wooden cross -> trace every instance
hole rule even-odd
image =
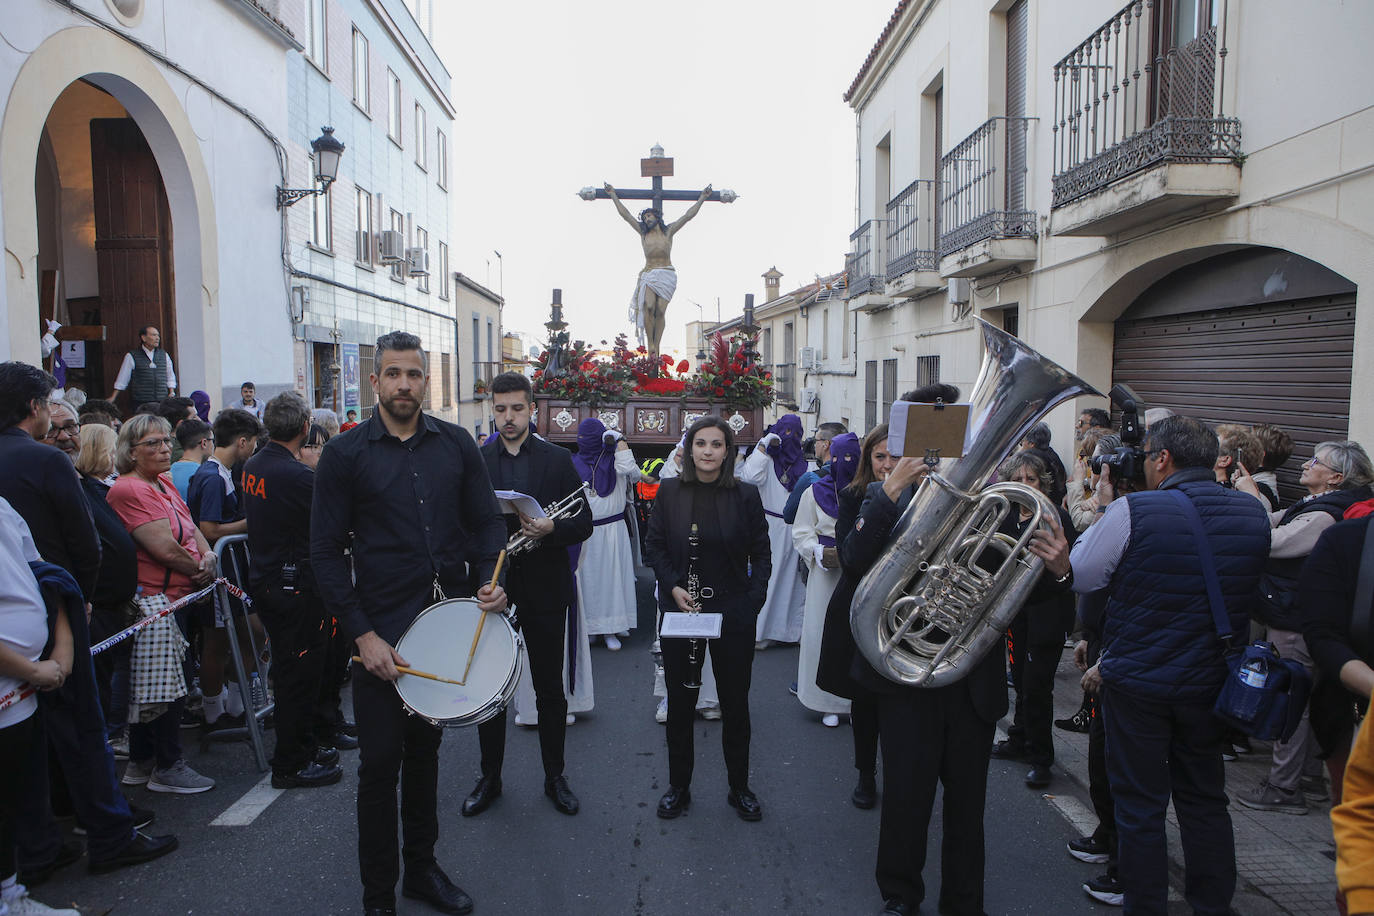
[[[652,178],[652,187],[648,189],[614,189],[621,200],[651,200],[653,208],[662,214],[664,200],[691,202],[697,201],[700,196],[700,190],[671,190],[663,188],[663,178],[674,176],[674,159],[665,156],[661,146],[655,145],[651,150],[650,157],[640,159],[641,177]],[[583,200],[610,199],[605,189],[588,186],[577,192]],[[706,199],[712,201],[731,203],[739,196],[728,188],[711,192]]]

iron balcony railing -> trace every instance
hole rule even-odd
[[[915,180],[887,204],[887,219],[888,225],[887,246],[888,258],[885,273],[886,279],[895,279],[911,271],[932,271],[936,269],[935,181],[927,179]]]
[[[503,371],[502,362],[490,361],[475,361],[472,363],[473,369],[472,378],[473,394],[478,397],[485,397],[489,391],[492,380]]]
[[[1227,49],[1219,43],[1216,25],[1203,29],[1191,40],[1174,47],[1159,0],[1133,0],[1055,66],[1052,207],[1057,207],[1099,190],[1121,178],[1160,163],[1236,162],[1241,157],[1241,129],[1239,119],[1224,116],[1222,105]],[[1221,23],[1224,37],[1226,6],[1223,1]]]
[[[988,238],[1034,238],[1036,234],[1036,212],[1027,206],[1027,170],[1029,130],[1034,118],[995,117],[984,123],[939,160],[939,197],[938,254],[942,257]]]
[[[887,238],[884,225],[886,220],[878,219],[865,222],[850,235],[851,249],[846,259],[847,286],[844,298],[849,299],[871,292],[882,291],[885,280],[884,270],[886,265],[885,251]]]

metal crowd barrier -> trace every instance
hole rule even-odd
[[[228,636],[231,656],[245,712],[245,728],[225,729],[214,734],[214,740],[226,740],[242,738],[246,734],[250,740],[259,771],[264,772],[270,768],[263,734],[265,717],[273,713],[275,706],[268,688],[270,660],[263,660],[267,643],[260,647],[247,620],[249,609],[222,585],[214,591],[215,625],[224,627]],[[249,553],[246,534],[224,536],[215,542],[213,549],[218,559],[220,574],[244,592],[248,591]],[[252,671],[245,670],[236,620],[243,620],[254,662]],[[258,675],[264,699],[262,706],[256,708],[252,692],[252,672]]]

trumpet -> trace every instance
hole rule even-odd
[[[545,508],[545,515],[552,520],[567,518],[577,514],[586,505],[580,488]],[[534,549],[538,544],[538,539],[532,538],[521,531],[511,536],[507,543],[506,552],[508,558]]]

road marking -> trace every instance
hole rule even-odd
[[[1073,795],[1047,794],[1045,797],[1049,802],[1074,828],[1081,835],[1091,835],[1095,830],[1097,823],[1096,814],[1085,804]]]
[[[271,784],[271,774],[267,773],[262,780],[211,822],[211,826],[248,826],[278,797],[284,793],[284,789],[273,788]]]

